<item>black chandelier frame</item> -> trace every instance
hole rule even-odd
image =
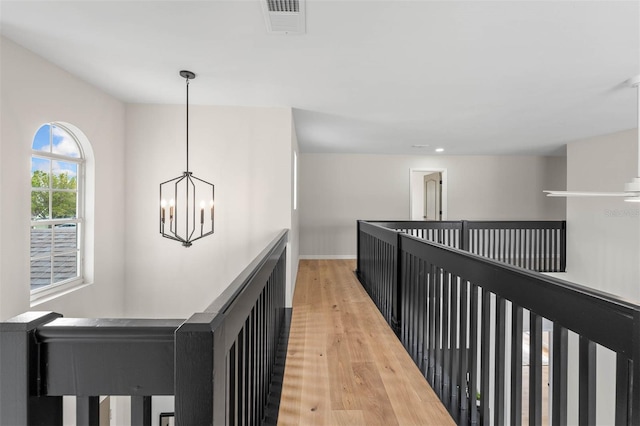
[[[159,229],[162,236],[169,239],[181,242],[184,247],[190,247],[193,242],[210,235],[214,234],[214,211],[215,189],[213,184],[197,177],[189,169],[189,81],[195,78],[195,73],[184,70],[179,73],[186,81],[186,170],[181,175],[163,182],[159,185],[160,193]],[[200,205],[200,220],[198,225],[196,202],[199,193],[202,198],[203,192],[209,200],[209,212],[205,215],[205,202],[203,198]],[[167,197],[170,201],[167,207]],[[205,216],[210,217],[205,220]]]

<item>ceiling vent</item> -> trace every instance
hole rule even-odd
[[[262,3],[268,33],[281,34],[300,34],[305,33],[306,29],[305,22],[305,0],[263,0]]]

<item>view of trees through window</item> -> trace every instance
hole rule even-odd
[[[81,202],[81,184],[80,179],[83,161],[79,144],[71,133],[62,127],[54,124],[45,124],[39,129],[34,138],[32,147],[31,188],[31,291],[55,284],[81,278],[81,265],[80,261],[82,214],[80,210]]]
[[[53,188],[65,190],[73,190],[69,192],[54,191],[51,193],[52,201],[52,218],[76,218],[76,213],[77,203],[75,190],[77,189],[77,176],[70,176],[66,173],[56,174],[50,174],[41,170],[36,170],[32,172],[32,188],[48,188],[50,177],[53,181]],[[32,220],[43,219],[49,218],[49,194],[48,190],[36,190],[32,190],[31,201],[31,214]]]

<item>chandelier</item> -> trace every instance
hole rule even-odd
[[[179,75],[186,79],[186,170],[179,176],[161,183],[160,188],[160,232],[163,237],[181,242],[184,247],[190,247],[194,241],[214,233],[214,185],[195,176],[189,169],[189,82],[197,76],[191,71],[182,70]]]

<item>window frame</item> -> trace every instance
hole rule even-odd
[[[49,126],[49,152],[34,149],[35,133],[31,145],[31,162],[35,158],[49,160],[49,186],[42,191],[48,193],[49,211],[49,217],[45,219],[36,219],[30,218],[30,237],[29,256],[30,260],[29,275],[29,283],[31,305],[48,300],[55,296],[69,291],[85,284],[85,213],[85,195],[86,156],[81,143],[72,130],[58,122],[43,123],[37,130],[36,134],[45,126]],[[54,189],[52,165],[54,161],[76,164],[77,169],[75,190]],[[76,218],[53,218],[53,196],[54,192],[76,192]],[[51,245],[52,249],[47,256],[32,256],[31,249],[31,230],[36,226],[51,226]],[[54,248],[55,230],[57,225],[75,223],[77,248],[69,251],[55,252]],[[55,257],[67,253],[75,253],[77,269],[75,277],[54,281],[54,267]],[[74,141],[79,153],[79,157],[74,157],[53,153],[53,127],[61,129]],[[49,258],[51,267],[50,284],[34,289],[32,287],[31,281],[32,269],[31,265],[34,260]],[[30,182],[30,199],[35,189]]]

